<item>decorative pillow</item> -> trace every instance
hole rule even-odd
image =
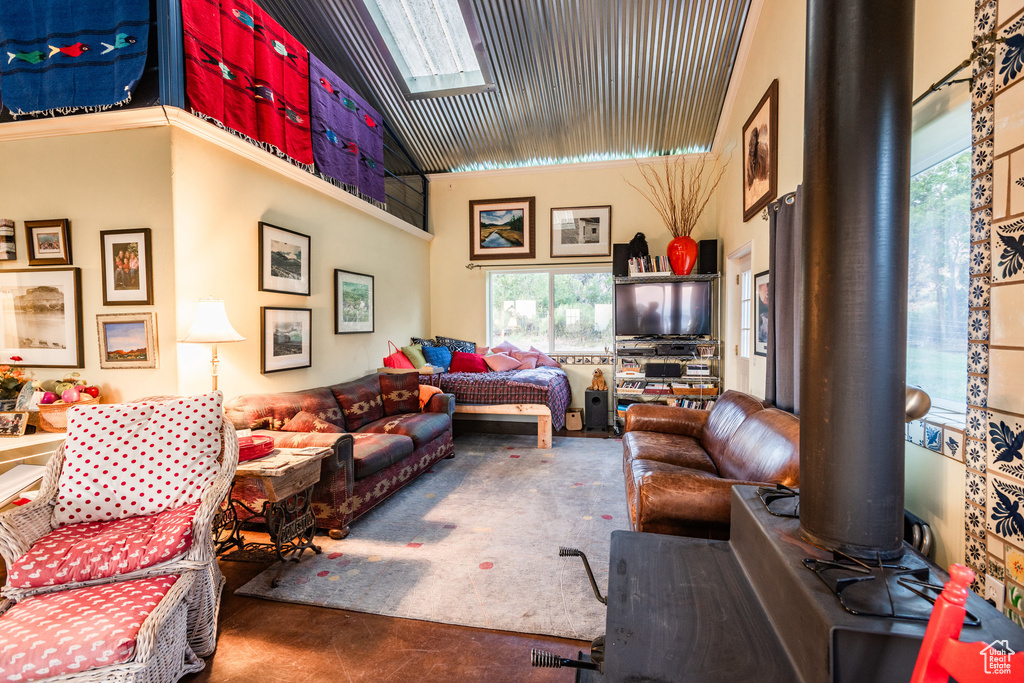
[[[445,372],[447,372],[452,360],[452,353],[446,346],[437,346],[435,347],[423,347],[423,353],[427,362],[432,366],[441,368]]]
[[[513,351],[509,353],[512,358],[521,362],[520,369],[532,369],[537,367],[539,357],[537,353],[520,351]]]
[[[492,371],[504,371],[518,369],[522,366],[521,362],[511,357],[508,354],[500,353],[484,356],[484,361]]]
[[[53,521],[55,527],[84,522],[106,521],[153,514],[197,502],[220,470],[220,462],[223,395],[219,391],[162,404],[146,403],[76,406],[68,410],[68,430],[65,445],[65,462],[60,474]]]
[[[437,336],[436,340],[439,344],[449,348],[452,352],[475,353],[476,345],[474,342],[465,341],[447,337]]]
[[[490,351],[490,347],[477,345],[475,347],[475,353],[482,356],[487,355]]]
[[[286,422],[281,428],[282,431],[291,432],[339,433],[344,431],[340,427],[320,419],[314,415],[304,411],[300,411],[291,419]]]
[[[474,353],[454,352],[449,372],[467,372],[474,373],[487,372],[488,369],[483,356]]]
[[[494,346],[490,348],[491,353],[509,353],[513,351],[520,351],[520,349],[516,346],[507,340],[504,340],[501,344]]]
[[[415,345],[406,346],[401,348],[402,352],[409,360],[416,369],[422,368],[427,363],[422,351],[423,347],[419,344],[413,344]]]
[[[560,364],[545,353],[531,346],[529,352],[538,354],[537,365],[542,366],[559,368]]]
[[[421,385],[419,387],[419,404],[421,412],[434,394],[438,394],[442,393],[440,388],[429,385]]]
[[[419,345],[423,348],[434,347],[442,345],[432,339],[428,339],[416,337],[411,337],[411,341],[413,345]]]
[[[419,412],[419,374],[411,373],[383,374],[379,375],[380,388],[386,416],[398,415]]]
[[[335,385],[329,387],[342,409],[348,431],[353,432],[364,425],[384,417],[384,411],[382,399],[380,395],[380,384],[376,373],[349,382]]]

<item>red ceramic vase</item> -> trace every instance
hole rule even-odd
[[[698,247],[697,242],[688,236],[681,236],[673,239],[669,242],[667,249],[667,255],[673,271],[677,275],[689,275],[692,271],[696,262],[698,251]]]

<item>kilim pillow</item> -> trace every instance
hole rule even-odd
[[[342,409],[348,431],[353,432],[364,425],[384,417],[383,403],[380,394],[380,385],[376,374],[371,374],[356,380],[329,387]]]
[[[476,347],[476,343],[442,336],[437,336],[436,340],[439,344],[448,348],[453,354],[457,352],[470,353],[475,353]]]
[[[419,377],[417,373],[410,373],[383,374],[379,376],[381,393],[383,400],[385,415],[389,416],[419,412]]]
[[[320,419],[314,415],[305,411],[301,411],[281,426],[281,431],[294,432],[339,433],[344,432],[341,428],[335,425]]]
[[[438,342],[433,339],[428,339],[416,337],[412,337],[411,341],[413,345],[419,345],[424,348],[440,346]]]

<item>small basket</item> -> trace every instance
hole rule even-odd
[[[50,432],[59,433],[67,431],[67,411],[72,407],[82,405],[92,405],[100,402],[100,397],[88,397],[80,400],[74,403],[42,404],[38,404],[39,414],[39,426],[43,431]]]

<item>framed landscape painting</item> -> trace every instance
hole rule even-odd
[[[151,232],[149,228],[135,228],[131,229],[100,231],[102,272],[103,302],[104,306],[127,305],[151,305],[153,301],[153,288],[151,242]]]
[[[25,221],[25,226],[28,248],[29,266],[47,266],[72,265],[71,240],[70,225],[68,219],[53,219],[51,220]]]
[[[374,276],[336,269],[334,286],[335,304],[335,334],[369,333],[374,331]]]
[[[261,307],[261,372],[265,374],[288,370],[311,367],[311,309],[271,307]]]
[[[155,313],[145,312],[143,313],[111,314],[97,315],[97,326],[100,357],[100,368],[105,369],[158,368],[158,354]]]
[[[743,128],[741,150],[743,189],[743,211],[744,221],[748,221],[754,217],[770,202],[777,197],[778,137],[778,78],[772,83],[748,119]]]
[[[754,352],[757,356],[767,357],[768,330],[770,315],[769,284],[769,271],[762,271],[754,276],[755,335]]]
[[[259,290],[308,296],[310,292],[310,256],[311,240],[310,236],[269,224],[264,222],[259,222]]]
[[[591,256],[611,256],[611,206],[595,206],[593,207],[555,208],[551,209],[551,237],[550,254],[552,258]]]
[[[479,200],[470,201],[470,260],[523,259],[535,257],[535,198],[531,197],[501,199]]]
[[[84,362],[82,331],[81,273],[79,268],[4,270],[0,272],[0,299],[4,304],[0,309],[0,357],[19,356],[23,366],[67,368],[81,368]]]

